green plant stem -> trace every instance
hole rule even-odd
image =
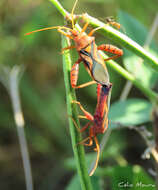
[[[8,86],[9,94],[11,99],[13,110],[14,118],[17,129],[18,136],[19,140],[21,153],[22,157],[23,164],[25,177],[26,187],[27,190],[33,190],[33,181],[32,177],[31,166],[29,157],[29,153],[27,145],[27,142],[24,129],[24,120],[23,113],[21,107],[20,97],[19,92],[19,78],[18,78],[21,73],[20,67],[16,66],[14,66],[10,72],[9,77],[9,82]]]
[[[65,18],[66,15],[70,15],[69,14],[61,5],[58,1],[59,0],[49,0],[57,9]]]
[[[143,94],[147,96],[147,98],[149,98],[152,102],[156,102],[158,98],[158,94],[153,91],[150,89],[146,87],[137,79],[131,74],[115,62],[116,61],[111,60],[109,61],[107,61],[107,65],[108,65],[113,69],[120,74],[125,78],[130,81],[138,88],[143,92]],[[106,59],[107,57],[102,51],[101,53],[103,57],[104,58]]]
[[[77,145],[77,143],[81,141],[81,134],[77,131],[76,127],[75,127],[71,117],[69,117],[70,134],[71,134],[72,145],[75,159],[76,161],[77,169],[80,179],[82,190],[91,190],[92,188],[90,180],[90,178],[88,175],[87,166],[86,166],[84,149],[82,145]],[[66,97],[67,105],[68,115],[73,117],[79,127],[79,122],[78,117],[77,108],[76,104],[71,104],[72,100],[76,100],[75,90],[73,89],[72,88],[70,84],[70,76],[71,64],[71,60],[70,51],[68,50],[64,52],[63,57],[63,66],[65,85],[66,93]],[[62,46],[63,48],[68,46],[68,44],[65,36],[62,36]]]
[[[81,18],[84,19],[89,22],[92,26],[97,27],[103,26],[102,27],[102,33],[108,37],[112,38],[114,41],[118,43],[124,47],[125,47],[133,52],[144,59],[147,60],[151,67],[157,71],[158,71],[158,59],[147,51],[142,47],[134,41],[127,36],[117,30],[116,30],[108,25],[106,25],[102,22],[97,19],[92,17],[87,14],[83,14],[85,15],[80,15]],[[61,5],[57,0],[50,0],[59,11],[64,17],[69,14]]]
[[[130,73],[114,61],[112,60],[108,61],[107,60],[107,64],[113,69],[125,78],[130,81],[138,88],[142,91],[144,95],[148,98],[154,103],[158,101],[158,94],[153,91],[147,87],[146,87],[137,79]],[[106,55],[102,52],[100,52],[105,60],[106,59],[109,57]],[[77,24],[76,23],[76,27],[78,31],[81,31],[81,29],[79,25]]]
[[[154,70],[158,71],[158,59],[147,51],[137,43],[124,34],[115,29],[107,24],[105,24],[97,19],[90,16],[87,14],[82,15],[78,16],[84,19],[84,20],[88,22],[93,26],[97,28],[102,26],[100,33],[104,34],[105,35],[110,38],[112,38],[112,40],[118,43],[124,47],[125,47],[130,50],[134,53],[141,57],[147,61],[148,61],[148,63]]]

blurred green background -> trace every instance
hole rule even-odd
[[[25,120],[25,130],[30,156],[33,175],[34,187],[39,190],[50,189],[80,189],[78,178],[73,176],[76,174],[73,162],[73,154],[71,144],[66,106],[63,73],[62,69],[61,40],[60,34],[55,30],[36,33],[36,34],[24,37],[24,33],[44,27],[60,25],[64,25],[63,18],[53,5],[49,1],[43,0],[0,0],[0,69],[7,67],[11,68],[16,65],[23,65],[25,70],[20,81],[20,92],[22,108]],[[92,177],[92,183],[97,186],[93,189],[120,189],[117,184],[122,180],[126,182],[133,183],[140,180],[145,183],[150,183],[154,184],[154,177],[147,171],[154,168],[153,160],[142,160],[141,157],[146,147],[142,138],[134,131],[126,129],[113,130],[100,162],[97,174]],[[142,45],[151,26],[156,15],[158,4],[158,0],[152,0],[149,2],[142,0],[131,0],[127,1],[121,0],[79,0],[75,13],[81,14],[87,12],[91,15],[103,21],[108,16],[112,16],[123,23],[127,35]],[[5,87],[0,82],[0,184],[0,189],[6,190],[15,189],[25,189],[25,181],[17,133],[14,121],[13,113],[10,98]],[[77,91],[78,100],[82,102],[92,114],[96,105],[96,87],[93,86]],[[113,85],[112,98],[111,103],[118,101],[126,80],[109,68],[108,68]],[[90,78],[81,65],[78,85],[90,80]],[[111,40],[96,33],[96,40],[97,44],[109,43],[114,44],[122,48]],[[128,97],[133,98],[145,99],[144,95],[136,88],[133,87]],[[149,114],[149,101],[147,106],[148,113],[141,112],[148,115],[147,118],[132,124],[146,124],[151,131],[151,126]],[[60,2],[66,10],[71,11],[74,0],[64,0]],[[153,51],[157,48],[158,34],[154,35]],[[125,19],[124,13],[134,20],[133,25]],[[118,105],[114,110],[120,108],[118,112],[124,112],[124,106]],[[122,65],[126,57],[126,55],[116,61]],[[155,75],[154,80],[152,87],[157,89],[156,83],[157,75]],[[77,53],[73,50],[74,62],[77,58]],[[87,153],[87,158],[94,156]],[[153,79],[152,73],[149,79]],[[92,149],[85,149],[89,152]],[[133,189],[128,187],[125,189]],[[138,24],[141,27],[137,28]]]

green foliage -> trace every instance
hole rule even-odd
[[[121,125],[139,125],[150,121],[151,120],[150,115],[151,115],[152,105],[147,101],[146,100],[133,98],[134,99],[128,99],[124,101],[117,101],[117,102],[112,104],[110,109],[109,112],[109,118],[112,122],[116,123],[115,122]]]
[[[81,188],[80,187],[80,183],[79,179],[77,175],[75,175],[71,180],[69,184],[66,189],[67,190],[75,190],[73,189],[77,190],[80,190]]]
[[[151,190],[156,188],[156,185],[153,179],[147,175],[147,173],[142,168],[138,166],[134,166],[133,169],[134,176],[133,177],[133,184],[135,184],[135,188],[134,186],[133,190],[138,190],[141,188],[139,187],[146,188],[151,189]]]
[[[66,189],[67,190],[75,190],[73,189],[77,190],[80,190],[80,183],[77,175],[75,175],[71,180],[69,184]],[[99,184],[99,178],[95,176],[92,176],[92,180],[90,181],[92,181],[93,189],[95,189],[102,190],[102,189]]]
[[[112,190],[117,190],[115,189],[122,190],[125,188],[128,189],[137,190],[141,188],[153,189],[155,189],[156,186],[154,181],[144,170],[144,169],[137,165],[132,166],[130,165],[123,166],[115,165],[111,167],[109,167],[109,166],[104,169],[98,168],[98,170],[97,174],[98,176],[94,176],[93,175],[92,180],[93,188],[101,190],[102,188],[99,182],[99,176],[102,176],[102,178],[106,180],[110,177],[110,185]],[[67,190],[76,189],[80,189],[80,184],[77,175],[74,175],[66,189]],[[105,186],[107,186],[106,183]]]
[[[148,62],[143,63],[138,56],[137,56],[128,50],[126,49],[124,49],[124,64],[127,70],[131,72],[138,80],[142,82],[143,85],[149,88],[155,87],[154,86],[155,84],[158,79],[158,74],[154,70],[149,67]],[[124,27],[126,34],[138,43],[143,46],[147,46],[148,51],[152,52],[153,55],[158,56],[157,52],[158,48],[154,42],[147,44],[145,44],[149,42],[145,41],[148,39],[149,31],[139,22],[131,16],[126,13],[120,10],[118,16],[120,24]]]
[[[119,166],[115,166],[114,169],[112,176],[112,181],[113,181],[112,185],[112,189],[115,190],[115,189],[122,190],[125,188],[128,189],[136,190],[141,188],[145,188],[145,185],[150,185],[147,188],[151,189],[153,189],[155,188],[155,184],[153,180],[145,173],[143,169],[138,166],[133,166],[135,167],[129,166],[124,166],[126,167]],[[143,187],[143,183],[144,185],[144,187]]]
[[[81,184],[80,179],[75,173],[73,177],[71,172],[76,172],[76,165],[80,165],[80,160],[82,164],[81,170],[85,172],[84,181],[87,177],[86,168],[90,166],[92,161],[96,158],[96,154],[92,148],[86,148],[86,161],[80,159],[82,156],[83,146],[75,146],[80,140],[79,135],[71,120],[70,127],[68,123],[68,114],[76,109],[75,107],[67,113],[66,108],[66,98],[68,99],[70,94],[65,95],[64,79],[62,69],[61,43],[60,34],[55,30],[38,33],[28,36],[24,36],[24,33],[37,29],[50,26],[66,25],[63,16],[65,13],[61,8],[62,16],[58,11],[49,1],[38,1],[25,0],[16,2],[0,0],[0,20],[1,24],[0,29],[0,70],[17,65],[21,65],[25,66],[25,72],[20,83],[20,89],[21,101],[25,122],[25,130],[30,154],[34,180],[36,189],[44,190],[57,189],[80,189]],[[141,155],[144,150],[144,145],[140,138],[129,130],[119,129],[119,124],[125,126],[134,125],[135,128],[139,129],[139,125],[146,125],[147,121],[151,127],[153,103],[158,95],[152,90],[157,88],[158,73],[152,68],[157,68],[153,58],[158,56],[157,51],[157,42],[158,36],[157,32],[148,49],[144,51],[143,57],[148,60],[140,62],[141,50],[138,54],[136,47],[131,47],[124,39],[119,37],[120,33],[113,28],[109,32],[101,31],[103,38],[102,43],[99,39],[100,37],[97,32],[95,34],[98,44],[103,43],[107,43],[106,39],[109,38],[111,43],[124,49],[124,56],[115,62],[108,62],[107,65],[111,77],[110,81],[113,83],[112,100],[109,115],[109,128],[112,132],[104,149],[101,155],[98,167],[94,175],[90,178],[92,183],[93,189],[118,189],[118,183],[122,180],[134,184],[140,181],[145,184],[155,184],[153,179],[149,175],[143,168],[149,168],[152,164],[149,159],[147,166],[147,162],[140,159]],[[95,0],[92,2],[88,0],[79,1],[76,12],[81,14],[84,12],[92,13],[92,16],[97,15],[105,23],[105,16],[114,16],[118,13],[118,20],[125,29],[125,34],[143,47],[157,10],[157,3],[153,0],[148,3],[142,0],[124,1]],[[1,160],[0,158],[1,174],[1,178],[6,180],[1,180],[1,188],[8,190],[12,188],[13,184],[15,189],[25,189],[25,184],[19,147],[14,121],[13,113],[9,96],[4,86],[0,85],[0,126],[1,128],[0,139]],[[92,86],[87,88],[76,91],[77,95],[77,99],[87,106],[89,111],[93,114],[95,110],[96,102],[96,87]],[[136,86],[132,88],[129,98],[121,102],[118,99],[125,83],[125,79],[130,81]],[[78,85],[91,80],[84,68],[81,65]],[[63,0],[62,4],[67,10],[71,11],[74,1],[67,1]],[[79,58],[75,50],[71,50],[73,57],[73,63]],[[72,149],[78,152],[78,158],[73,156]],[[67,77],[68,81],[65,84],[69,86],[69,71]],[[99,143],[102,139],[102,135],[99,135]],[[6,74],[5,81],[10,76]],[[71,144],[71,137],[73,140],[73,148]],[[134,188],[131,190],[136,190],[141,188]],[[121,66],[122,61],[125,68]],[[88,135],[84,133],[83,138]],[[85,121],[81,121],[83,126]],[[76,117],[75,113],[72,117]],[[146,27],[141,24],[142,22]],[[145,55],[146,51],[148,56]],[[63,66],[66,67],[67,63]]]

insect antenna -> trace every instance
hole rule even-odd
[[[60,26],[56,26],[54,27],[50,27],[39,29],[26,33],[25,35],[30,35],[30,34],[42,31],[54,29],[58,29],[59,27]]]
[[[78,0],[76,0],[72,9],[71,13],[72,25],[72,29],[74,29],[74,16],[73,18],[74,14],[74,11],[76,7]]]
[[[56,29],[60,29],[58,30],[63,29],[64,29],[72,31],[73,30],[69,28],[64,26],[54,26],[52,27],[48,27],[40,29],[35,30],[24,34],[26,35],[30,35],[30,34],[42,31]]]
[[[42,31],[55,29],[61,30],[58,32],[61,32],[62,34],[61,29],[65,29],[71,31],[72,31],[72,30],[74,27],[74,16],[73,18],[74,14],[74,11],[76,7],[78,0],[76,0],[73,7],[71,12],[72,24],[72,29],[69,28],[64,26],[58,26],[48,27],[40,29],[35,30],[27,33],[24,35],[30,35],[30,34]]]

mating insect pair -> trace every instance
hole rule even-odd
[[[79,132],[83,132],[84,131],[89,127],[89,136],[80,142],[78,143],[81,144],[82,144],[86,146],[92,146],[93,144],[93,139],[94,141],[96,146],[93,150],[97,151],[97,158],[94,166],[90,172],[89,175],[92,176],[94,172],[97,167],[99,159],[100,153],[100,148],[99,143],[97,139],[97,135],[100,134],[102,134],[107,130],[108,126],[108,110],[109,96],[112,85],[113,84],[109,84],[109,86],[105,85],[97,84],[97,104],[96,109],[94,115],[92,115],[84,109],[80,102],[76,101],[71,102],[77,104],[79,104],[78,105],[83,113],[85,115],[79,115],[79,118],[86,119],[90,121],[81,129],[79,129],[75,121],[73,120],[74,123]],[[85,143],[88,141],[89,141],[89,143]]]
[[[108,61],[108,60],[117,58],[123,54],[123,51],[112,45],[107,44],[103,44],[98,47],[95,42],[95,38],[93,35],[96,30],[100,29],[100,27],[92,30],[89,34],[86,34],[85,31],[87,28],[89,23],[85,24],[80,32],[75,29],[74,18],[73,12],[78,1],[76,0],[71,13],[72,29],[64,26],[58,26],[40,29],[31,32],[26,34],[27,35],[36,32],[53,29],[57,29],[60,33],[66,36],[74,41],[75,45],[64,48],[62,51],[75,48],[79,54],[79,58],[72,67],[70,74],[71,82],[71,86],[74,88],[81,88],[97,83],[97,104],[94,116],[87,112],[78,101],[73,101],[72,103],[77,103],[84,114],[83,118],[90,120],[80,131],[81,132],[85,131],[89,126],[89,136],[78,144],[83,144],[89,146],[93,145],[93,139],[94,139],[96,146],[95,150],[97,151],[97,159],[94,168],[91,170],[90,175],[93,175],[98,163],[100,153],[100,149],[98,141],[96,135],[100,134],[105,132],[108,126],[108,101],[110,90],[112,86],[109,81],[109,75],[106,67],[103,61]],[[92,78],[94,80],[87,83],[82,84],[77,86],[78,75],[79,71],[79,65],[82,61],[86,69]],[[115,55],[104,60],[98,50],[101,50],[115,54]],[[86,144],[86,142],[88,139],[90,143]],[[74,123],[76,126],[78,128],[75,122]]]

